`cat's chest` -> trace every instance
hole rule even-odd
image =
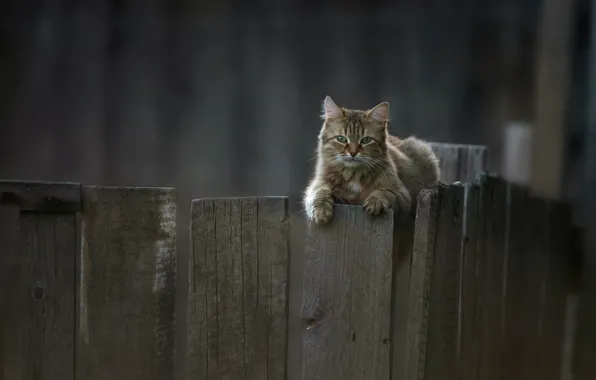
[[[362,187],[361,183],[357,182],[351,182],[346,185],[347,190],[352,193],[357,194],[361,193],[362,191]]]
[[[369,186],[365,185],[359,181],[347,181],[338,186],[335,189],[334,194],[338,200],[343,203],[354,204],[361,204],[368,195],[370,193]]]

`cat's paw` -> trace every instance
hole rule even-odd
[[[315,223],[320,224],[324,224],[328,223],[331,219],[333,214],[333,207],[331,202],[322,202],[313,206],[312,215],[312,219]]]
[[[370,196],[365,199],[363,203],[363,207],[369,214],[374,215],[378,215],[386,211],[389,207],[389,201],[381,197],[377,196],[371,194]]]

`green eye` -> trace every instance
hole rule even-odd
[[[347,138],[343,136],[339,135],[341,136],[337,136],[336,139],[341,143],[345,143],[343,144],[347,143]]]
[[[372,138],[370,137],[363,137],[360,142],[362,144],[367,144],[371,142],[372,140]]]

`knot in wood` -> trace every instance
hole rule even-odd
[[[316,327],[318,323],[318,321],[314,319],[310,319],[306,321],[307,323],[307,327],[306,329],[307,331],[311,329]]]
[[[35,287],[32,293],[32,295],[33,299],[38,301],[43,299],[44,297],[45,299],[45,291],[42,287],[36,286],[38,287]]]

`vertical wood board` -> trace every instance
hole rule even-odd
[[[289,252],[289,232],[288,201],[286,197],[264,197],[256,198],[205,199],[193,201],[191,212],[191,242],[189,298],[188,310],[187,379],[203,379],[226,378],[244,380],[256,380],[261,379],[284,380],[286,375],[287,327]]]
[[[84,186],[83,191],[83,213],[82,222],[80,271],[78,343],[78,378],[87,380],[100,379],[131,379],[164,380],[173,378],[175,290],[176,272],[176,196],[174,188],[125,188]]]
[[[393,234],[393,213],[388,212],[376,217],[370,216],[359,206],[336,205],[333,222],[325,226],[309,225],[305,247],[305,257],[302,317],[307,326],[303,336],[303,380],[325,379],[330,380],[388,380],[390,362],[390,329]]]

